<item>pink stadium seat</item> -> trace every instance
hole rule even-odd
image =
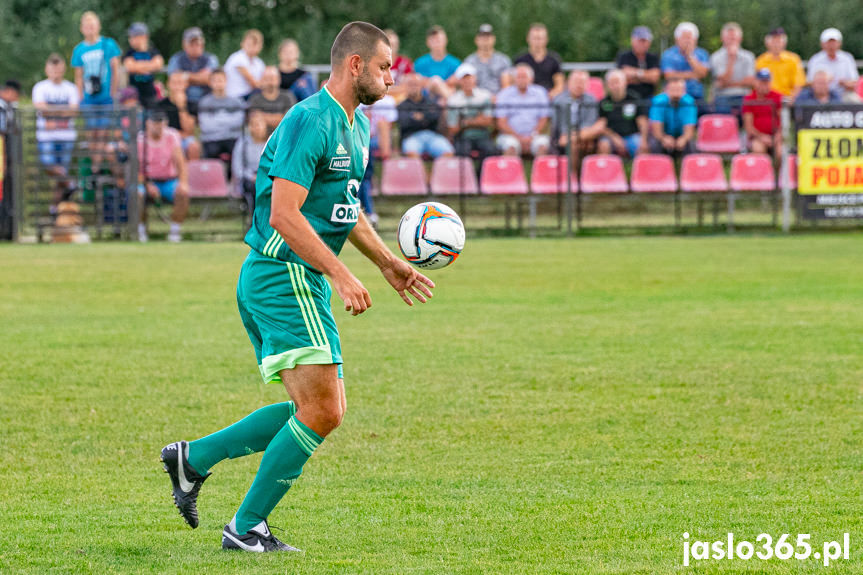
[[[786,181],[791,190],[796,190],[798,186],[798,168],[797,155],[789,155],[788,158],[787,168],[783,176],[784,180],[783,185]]]
[[[225,163],[217,159],[190,160],[187,165],[190,198],[224,198],[229,196],[229,190],[226,175]]]
[[[590,77],[587,92],[593,96],[598,101],[602,100],[605,96],[605,90],[604,85],[602,79],[595,77]]]
[[[766,154],[750,154],[735,155],[732,159],[730,178],[730,186],[733,191],[774,191],[776,187],[776,181],[772,158]]]
[[[674,163],[671,157],[663,154],[642,154],[635,157],[632,164],[631,183],[632,192],[677,192],[677,184]]]
[[[430,186],[432,193],[437,195],[468,194],[478,194],[477,178],[472,159],[465,157],[439,157],[433,163]]]
[[[858,81],[856,91],[857,95],[863,98],[863,77],[861,77]]]
[[[701,152],[727,154],[740,153],[740,139],[737,119],[733,116],[722,114],[708,114],[701,117],[698,123],[696,147]]]
[[[680,177],[680,187],[683,192],[712,192],[727,191],[727,183],[722,160],[719,155],[711,154],[692,154],[684,157],[681,168]]]
[[[619,193],[628,191],[628,186],[621,158],[615,155],[589,155],[583,159],[581,169],[581,190],[586,193],[601,193],[610,192]]]
[[[526,194],[528,190],[522,159],[514,156],[492,156],[484,159],[482,165],[480,183],[482,194]]]
[[[383,161],[381,184],[381,194],[385,196],[406,195],[427,195],[426,175],[422,160],[417,158],[398,157],[400,158],[390,158]]]
[[[547,155],[537,157],[532,164],[530,187],[533,193],[540,194],[567,193],[568,186],[567,177],[568,161],[566,156]],[[570,186],[573,192],[578,191],[578,183],[577,174],[572,174]]]

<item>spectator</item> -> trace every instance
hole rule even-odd
[[[281,121],[285,114],[297,101],[293,94],[289,91],[280,91],[280,76],[279,69],[273,65],[265,68],[260,81],[260,92],[254,94],[249,98],[248,105],[249,110],[263,116],[269,130],[272,131]]]
[[[475,82],[478,88],[494,94],[506,87],[512,82],[508,72],[512,67],[512,61],[507,55],[494,50],[496,39],[493,28],[490,24],[481,24],[475,37],[477,51],[465,58],[465,63],[472,65],[476,71]]]
[[[298,102],[316,93],[316,86],[310,73],[300,67],[300,51],[298,43],[293,39],[288,38],[281,42],[278,53],[278,70],[280,74],[280,90],[285,91],[290,91]]]
[[[226,77],[224,71],[217,69],[210,74],[210,83],[211,93],[203,97],[199,103],[199,113],[200,137],[203,148],[204,158],[218,158],[230,163],[230,157],[237,139],[242,135],[245,118],[245,102],[238,98],[227,96],[226,91]]]
[[[164,59],[156,48],[150,44],[148,27],[144,23],[136,22],[129,27],[128,32],[129,48],[123,56],[122,62],[129,76],[129,84],[137,89],[138,94],[141,104],[145,107],[151,107],[158,99],[154,79],[154,73],[161,71],[164,66]]]
[[[393,29],[387,29],[384,31],[390,41],[393,63],[390,71],[394,82],[394,86],[390,88],[390,93],[393,94],[393,88],[398,87],[405,76],[414,72],[414,65],[411,59],[400,52],[400,41],[399,37]]]
[[[660,59],[656,54],[649,52],[653,37],[651,30],[645,26],[636,26],[632,31],[630,39],[631,45],[631,50],[620,53],[615,64],[625,73],[627,82],[631,90],[638,94],[640,99],[647,100],[655,95],[656,87],[661,78]]]
[[[447,100],[447,125],[455,146],[456,154],[460,156],[470,156],[472,152],[477,152],[481,158],[495,154],[491,131],[494,127],[492,93],[485,89],[477,87],[478,72],[474,66],[466,61],[456,70],[455,75],[460,89]]]
[[[374,209],[372,198],[372,180],[374,173],[374,167],[377,159],[386,160],[391,156],[392,142],[392,126],[398,119],[398,114],[396,101],[391,95],[387,95],[370,106],[363,105],[359,106],[369,119],[370,133],[370,153],[363,180],[360,185],[359,196],[362,208],[369,218],[373,226],[377,226],[378,216]]]
[[[598,107],[598,101],[587,90],[590,78],[588,73],[583,70],[573,70],[569,75],[567,82],[567,90],[552,101],[554,117],[553,132],[559,149],[564,150],[569,146],[573,160],[580,155],[591,153],[595,150],[598,138],[603,133],[603,126],[599,120]]]
[[[426,154],[433,158],[452,155],[454,150],[449,141],[441,134],[437,130],[442,111],[439,105],[431,98],[425,94],[422,88],[422,79],[416,74],[412,74],[405,77],[404,82],[407,98],[398,106],[398,119],[402,144],[402,150],[405,155],[412,157],[419,157]]]
[[[767,51],[758,57],[755,64],[758,70],[765,68],[771,72],[772,80],[772,89],[778,92],[787,98],[794,99],[806,82],[802,62],[798,55],[786,50],[787,37],[782,27],[771,30],[765,37],[765,44]]]
[[[651,153],[665,153],[676,156],[694,152],[695,148],[694,143],[697,120],[697,105],[695,99],[690,95],[686,93],[686,84],[682,77],[670,79],[666,84],[665,91],[653,98],[649,112],[650,128],[648,143]]]
[[[621,156],[635,157],[636,153],[648,151],[648,128],[647,107],[643,105],[640,95],[633,90],[627,88],[626,75],[622,70],[611,70],[605,75],[607,96],[599,103],[599,122],[603,129],[598,144],[598,152],[605,154],[614,153]]]
[[[499,134],[496,141],[497,147],[507,155],[520,155],[528,151],[535,156],[546,154],[550,146],[550,137],[546,134],[550,115],[548,92],[542,87],[533,83],[534,71],[530,65],[523,63],[515,65],[514,83],[497,94],[495,111],[496,123]]]
[[[201,29],[197,27],[192,27],[185,30],[183,34],[183,49],[170,58],[167,73],[170,75],[176,72],[185,72],[187,76],[187,103],[189,111],[193,116],[197,116],[197,105],[201,98],[209,93],[210,76],[213,71],[219,67],[219,61],[216,56],[205,51],[205,40]]]
[[[170,218],[170,229],[167,238],[169,242],[181,242],[181,226],[188,212],[188,178],[185,160],[183,156],[179,133],[167,126],[167,118],[161,111],[151,112],[145,122],[145,131],[139,134],[137,140],[139,163],[139,209],[141,216],[138,228],[139,241],[144,242],[148,241],[146,203],[164,201],[174,205]]]
[[[547,91],[550,101],[563,92],[564,88],[564,75],[561,65],[562,60],[556,52],[547,50],[549,38],[546,26],[541,23],[535,23],[530,26],[527,36],[528,51],[517,56],[514,60],[515,64],[524,63],[532,68],[534,78],[533,82]]]
[[[263,47],[263,36],[260,31],[253,29],[246,32],[241,43],[241,49],[231,54],[225,63],[224,70],[227,80],[226,94],[230,97],[247,99],[251,93],[259,88],[259,83],[265,67],[264,62],[258,57]]]
[[[426,44],[430,51],[429,53],[419,57],[414,64],[415,73],[425,78],[429,79],[425,86],[431,92],[443,98],[447,97],[451,94],[455,81],[452,75],[461,63],[459,59],[452,55],[447,53],[447,46],[448,40],[445,30],[440,26],[435,25],[428,29],[426,36]]]
[[[838,90],[853,94],[855,93],[859,76],[854,58],[850,53],[841,50],[843,38],[841,32],[835,28],[827,28],[821,33],[820,38],[822,50],[811,57],[808,63],[809,73],[807,79],[811,84],[815,71],[824,70],[829,72],[831,76],[830,89]]]
[[[771,75],[769,69],[760,69],[756,75],[756,81],[753,91],[744,98],[743,113],[743,124],[748,142],[748,148],[755,153],[773,153],[778,161],[781,156],[782,133],[780,119],[780,111],[782,103],[782,95],[771,89]]]
[[[81,16],[80,30],[84,38],[73,50],[71,64],[75,71],[75,79],[82,105],[87,106],[112,104],[117,89],[120,48],[114,40],[100,35],[101,24],[98,16],[93,12],[88,11]]]
[[[188,74],[184,72],[174,72],[168,76],[168,96],[157,103],[155,109],[160,110],[166,114],[169,127],[179,132],[182,137],[182,147],[187,160],[196,160],[201,158],[201,146],[195,136],[196,122],[188,107],[187,93],[188,87]]]
[[[32,104],[37,111],[36,132],[40,163],[44,166],[48,174],[58,178],[51,209],[53,215],[56,211],[56,205],[61,201],[68,200],[74,188],[73,183],[65,179],[68,175],[77,134],[74,128],[74,115],[79,103],[79,96],[77,88],[74,84],[64,79],[66,68],[65,60],[58,54],[54,53],[48,57],[45,67],[46,79],[35,84],[32,91]]]
[[[261,155],[266,145],[270,130],[265,117],[260,113],[250,113],[247,132],[237,140],[232,153],[232,170],[236,192],[245,199],[249,215],[254,215],[256,190],[256,176]]]
[[[674,35],[676,45],[663,52],[661,59],[661,69],[666,81],[674,79],[685,79],[686,93],[699,103],[703,100],[704,90],[701,81],[709,73],[709,56],[706,50],[697,46],[699,31],[696,25],[690,22],[682,22],[675,28]]]
[[[0,100],[10,104],[16,103],[20,100],[21,83],[14,79],[8,79],[0,89]],[[65,70],[65,63],[64,68]]]
[[[838,91],[830,88],[830,72],[826,70],[816,70],[812,77],[811,85],[801,90],[794,104],[807,104],[811,105],[842,103],[842,94]]]
[[[723,25],[721,32],[722,47],[710,56],[710,65],[714,79],[714,97],[715,111],[719,113],[732,113],[739,116],[744,96],[748,94],[754,84],[755,64],[755,58],[753,53],[740,47],[743,35],[740,25],[732,21]]]

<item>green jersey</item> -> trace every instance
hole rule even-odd
[[[270,137],[262,154],[256,177],[255,209],[252,225],[245,237],[245,242],[255,251],[265,256],[313,268],[290,250],[278,233],[270,225],[273,178],[289,180],[307,189],[309,193],[300,210],[323,241],[335,254],[339,253],[358,219],[360,206],[357,196],[369,157],[369,121],[360,110],[355,111],[353,124],[349,123],[346,111],[325,87],[317,93],[292,107]]]

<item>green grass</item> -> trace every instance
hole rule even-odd
[[[341,573],[349,574],[462,573],[859,573],[863,568],[863,353],[863,236],[834,234],[796,237],[618,238],[531,241],[512,239],[469,240],[466,253],[452,268],[433,274],[438,286],[433,302],[409,310],[352,248],[344,257],[373,294],[374,308],[357,319],[337,312],[343,342],[349,409],[345,424],[322,445],[270,521],[286,530],[283,539],[306,550],[303,556],[261,556],[220,552],[220,533],[253,478],[260,455],[221,463],[201,493],[201,528],[187,529],[170,502],[169,483],[158,462],[158,449],[171,440],[200,437],[284,396],[284,389],[259,383],[254,358],[234,304],[234,284],[245,250],[241,244],[0,246],[0,442],[0,573]],[[752,541],[759,534],[810,533],[814,544],[851,534],[851,558],[824,569],[818,561],[703,561],[691,568],[682,567],[683,531],[700,540],[724,539],[729,531]]]

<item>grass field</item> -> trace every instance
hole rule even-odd
[[[811,235],[804,237],[614,238],[570,240],[470,239],[462,260],[433,276],[439,285],[432,303],[409,310],[352,248],[344,256],[373,294],[374,308],[357,319],[339,312],[349,407],[345,424],[323,444],[271,519],[284,540],[306,550],[303,556],[231,554],[219,550],[220,533],[252,480],[260,455],[222,462],[200,496],[201,528],[187,529],[170,503],[169,482],[158,462],[159,449],[169,441],[194,438],[233,422],[263,404],[284,400],[284,389],[259,383],[254,357],[236,311],[233,286],[246,249],[238,244],[0,246],[0,440],[0,573],[239,573],[270,574],[543,573],[861,573],[863,566],[863,235]],[[851,558],[824,568],[819,560],[702,561],[689,568],[682,566],[683,532],[698,540],[754,539],[758,534],[809,533],[814,547],[850,532]]]

